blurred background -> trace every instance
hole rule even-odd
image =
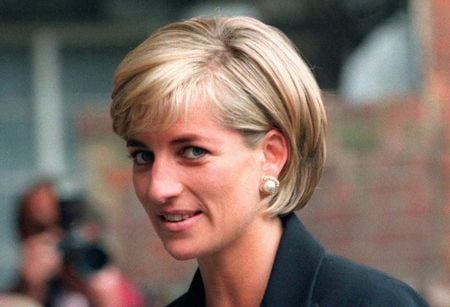
[[[102,221],[107,247],[117,266],[142,290],[150,306],[161,306],[185,291],[195,269],[195,262],[179,262],[171,259],[156,238],[144,212],[135,198],[130,178],[131,167],[123,142],[112,133],[108,110],[114,69],[123,57],[154,29],[168,22],[197,15],[248,15],[256,17],[283,30],[297,45],[322,87],[329,116],[328,155],[324,176],[310,204],[299,213],[303,221],[329,250],[378,268],[406,281],[426,297],[433,306],[450,306],[450,1],[444,0],[255,0],[251,1],[137,0],[0,0],[0,290],[5,291],[16,282],[21,259],[16,226],[17,196],[40,176],[50,176],[56,183],[60,197],[84,194]]]

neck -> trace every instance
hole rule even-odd
[[[264,215],[252,224],[247,231],[228,248],[213,255],[209,255],[198,260],[200,269],[205,287],[205,294],[207,305],[211,307],[221,306],[260,306],[267,285],[282,233],[282,229],[281,220],[277,217],[269,217]]]

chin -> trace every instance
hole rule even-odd
[[[186,247],[176,246],[178,244],[172,244],[168,243],[170,244],[164,244],[164,246],[166,250],[171,256],[177,260],[181,261],[186,260],[190,260],[196,258],[198,254],[196,250],[191,246],[187,248]]]

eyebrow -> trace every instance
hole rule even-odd
[[[197,140],[200,139],[206,140],[208,142],[214,142],[214,139],[212,138],[207,137],[203,136],[199,136],[195,134],[186,134],[177,137],[170,141],[171,144],[178,144],[189,143]],[[126,145],[128,147],[147,147],[144,143],[135,139],[131,139],[127,140]]]
[[[126,147],[146,147],[145,144],[137,140],[133,139],[130,139],[126,141]]]
[[[187,135],[182,135],[173,139],[170,143],[174,144],[187,143],[201,139],[210,140],[210,138],[205,138],[207,137],[200,136],[193,134],[185,134]]]

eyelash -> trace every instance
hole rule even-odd
[[[129,159],[133,160],[134,164],[140,166],[151,164],[154,159],[154,155],[153,152],[146,150],[135,150],[128,155]],[[201,147],[195,146],[185,146],[187,147],[183,147],[180,151],[180,156],[190,161],[193,161],[198,160],[204,157],[208,152],[207,150]],[[139,157],[137,156],[140,154],[146,154],[144,153],[152,154],[152,156],[151,161],[143,162],[138,162]],[[186,153],[189,150],[201,150],[201,154],[197,156],[192,157],[188,157]]]
[[[200,159],[205,156],[208,152],[206,149],[196,146],[186,146],[188,147],[184,147],[181,151],[182,155],[186,158],[190,160],[196,160]],[[189,150],[200,150],[202,151],[201,155],[193,157],[187,157],[186,152]]]
[[[154,160],[154,156],[152,152],[151,151],[141,150],[137,150],[135,151],[134,151],[129,154],[129,159],[130,157],[131,161],[132,159],[134,164],[139,166],[146,165],[150,164],[151,162],[151,161],[145,162],[138,162],[138,155],[141,154],[145,153],[152,154],[152,161],[153,161]]]

